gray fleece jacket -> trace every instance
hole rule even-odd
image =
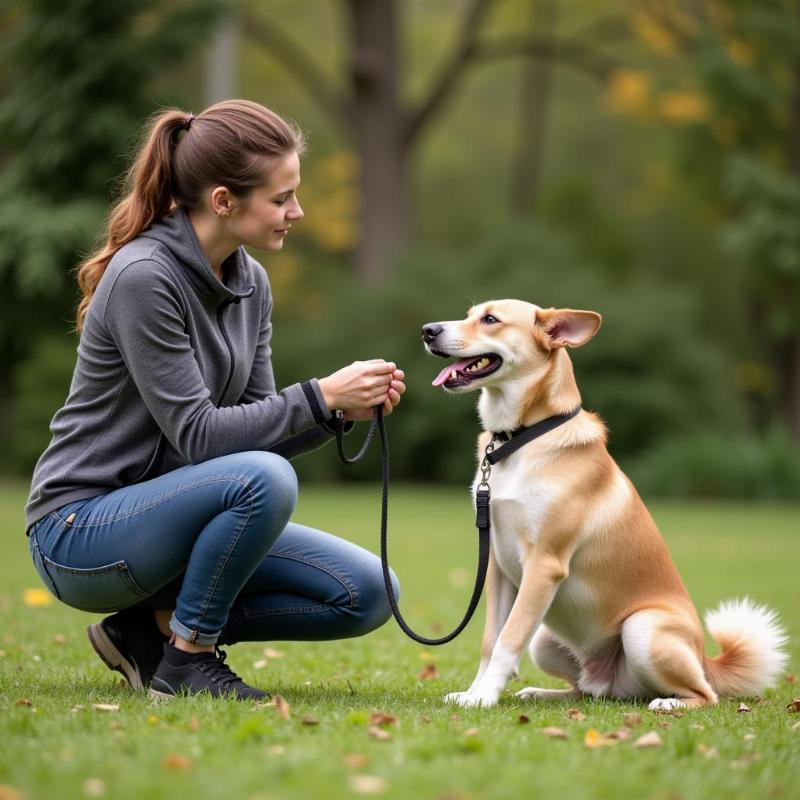
[[[27,528],[47,513],[69,502],[89,498],[166,473],[179,467],[243,450],[270,450],[288,458],[313,449],[331,439],[330,415],[316,378],[276,391],[270,356],[272,299],[265,270],[240,247],[223,264],[224,283],[217,278],[203,252],[186,212],[180,207],[120,249],[110,261],[91,302],[77,350],[78,356],[67,400],[51,421],[52,440],[36,465],[26,511]]]

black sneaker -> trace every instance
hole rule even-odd
[[[193,695],[208,691],[212,696],[241,700],[249,699],[260,700],[270,699],[268,694],[243,682],[225,663],[226,653],[217,647],[215,652],[187,653],[166,642],[163,648],[164,655],[158,666],[150,684],[149,694],[152,699],[168,699],[180,694]]]
[[[156,624],[153,610],[140,608],[138,609],[125,609],[104,619],[98,623],[88,626],[87,632],[90,643],[101,659],[109,668],[122,674],[134,690],[142,690],[148,687],[163,654],[163,645],[169,640],[161,632]]]

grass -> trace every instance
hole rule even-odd
[[[393,622],[363,639],[340,642],[240,644],[230,649],[229,660],[245,679],[287,698],[292,716],[285,721],[271,708],[204,699],[155,704],[133,693],[99,662],[85,639],[85,625],[100,618],[56,603],[34,608],[24,602],[24,589],[41,586],[28,557],[21,516],[26,486],[0,484],[0,623],[0,800],[15,798],[204,798],[341,798],[373,792],[383,797],[467,800],[528,797],[587,798],[800,798],[797,766],[800,761],[800,716],[785,709],[800,688],[785,679],[760,702],[749,701],[752,713],[737,713],[738,701],[726,699],[719,706],[672,717],[651,715],[642,704],[587,700],[575,704],[586,719],[568,719],[565,706],[523,703],[508,693],[494,709],[455,710],[440,702],[444,693],[468,687],[476,667],[483,611],[456,642],[442,648],[423,648],[406,639]],[[789,673],[800,671],[800,580],[800,506],[661,504],[652,509],[700,611],[726,598],[747,594],[779,611],[792,639]],[[469,596],[476,551],[467,493],[463,490],[402,487],[392,493],[389,547],[403,586],[402,610],[420,632],[440,634],[457,623]],[[379,497],[376,488],[304,488],[296,518],[377,550]],[[619,728],[630,711],[643,717],[631,740],[591,750],[583,740],[590,729],[605,733]],[[526,660],[512,690],[527,685],[559,686]],[[384,741],[368,734],[370,714],[377,710],[397,717]],[[650,731],[658,732],[663,745],[652,749],[633,748],[633,740]],[[562,728],[569,738],[561,741],[541,734],[547,725]],[[258,670],[266,646],[284,654]],[[418,673],[433,663],[438,676],[423,681]],[[118,711],[96,711],[91,704],[116,704]]]

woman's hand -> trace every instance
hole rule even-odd
[[[380,358],[367,361],[357,361],[325,378],[319,379],[319,385],[329,409],[342,409],[346,420],[364,420],[372,417],[372,408],[377,405],[383,405],[383,415],[391,413],[394,407],[398,405],[406,388],[403,382],[404,372],[398,369],[393,362],[386,362]]]

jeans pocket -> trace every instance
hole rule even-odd
[[[92,568],[74,568],[56,563],[40,552],[39,557],[42,563],[42,572],[49,577],[54,594],[64,603],[80,610],[91,612],[113,612],[130,606],[149,595],[134,579],[126,562],[122,560],[110,564]]]

